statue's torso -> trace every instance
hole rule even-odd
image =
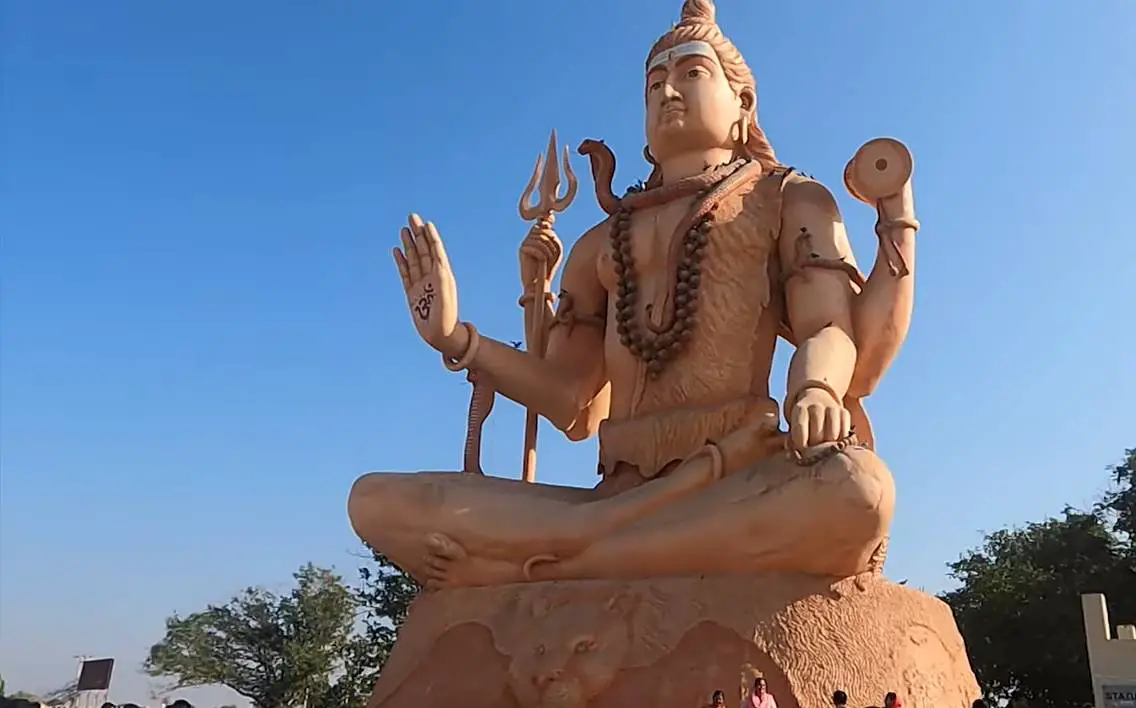
[[[772,175],[732,196],[719,206],[701,264],[701,277],[693,335],[684,349],[655,379],[646,376],[646,365],[622,344],[616,330],[615,306],[618,283],[610,240],[602,248],[597,262],[598,278],[610,295],[604,358],[611,387],[611,414],[601,429],[601,465],[609,469],[620,461],[634,464],[644,476],[653,476],[666,464],[689,455],[708,439],[715,439],[736,428],[750,416],[778,410],[768,394],[769,378],[782,308],[778,274],[777,234],[780,226],[780,175]],[[676,227],[690,209],[696,197],[688,197],[634,213],[631,224],[631,246],[639,292],[635,315],[641,323],[652,316],[657,324],[670,296],[670,271],[675,265],[667,260]]]

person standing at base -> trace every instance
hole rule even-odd
[[[715,690],[712,695],[710,702],[707,706],[707,708],[725,708],[726,704],[724,691],[720,690]]]
[[[772,694],[768,692],[766,680],[762,677],[757,677],[754,681],[753,688],[748,705],[751,708],[777,708],[777,704],[775,699]]]
[[[832,703],[835,708],[846,708],[848,700],[847,694],[842,690],[835,690],[832,696]]]

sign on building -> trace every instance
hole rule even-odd
[[[1105,708],[1136,708],[1136,684],[1131,684],[1127,685],[1102,685],[1102,691]]]

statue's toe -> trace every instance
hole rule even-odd
[[[427,535],[427,547],[431,555],[442,561],[458,562],[465,559],[469,556],[462,546],[443,534],[439,533],[431,533]]]

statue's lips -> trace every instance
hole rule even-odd
[[[571,681],[557,680],[548,685],[541,694],[541,708],[584,708],[586,704],[581,688],[577,681]]]
[[[681,122],[685,114],[685,108],[681,107],[677,107],[673,108],[665,108],[660,114],[657,120],[658,124],[663,125],[668,125],[672,123]]]

